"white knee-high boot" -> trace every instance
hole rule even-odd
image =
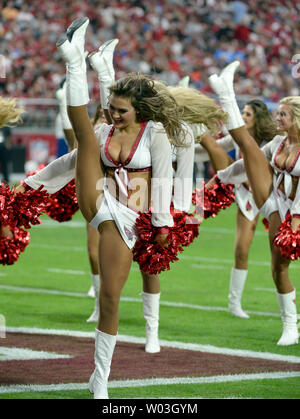
[[[232,314],[237,317],[244,318],[249,318],[249,315],[242,310],[241,303],[242,295],[247,277],[248,270],[232,268],[231,274],[229,294],[228,299],[229,297],[229,309]]]
[[[110,335],[100,331],[96,328],[95,347],[95,352],[94,356],[95,362],[95,368],[93,373],[90,378],[89,383],[89,391],[94,394],[94,399],[108,399],[108,392],[107,388],[112,358],[116,342],[116,335]]]
[[[143,307],[143,311],[144,317],[146,321],[146,342],[145,351],[149,353],[156,353],[160,351],[160,348],[158,336],[159,314],[159,307],[160,293],[154,294],[147,293],[142,291]]]
[[[290,345],[297,344],[299,340],[299,335],[297,323],[296,295],[296,291],[294,289],[292,292],[285,294],[279,294],[277,291],[277,296],[279,304],[283,326],[283,332],[281,337],[277,344],[277,345],[282,346],[286,346]]]
[[[66,64],[66,103],[70,106],[80,106],[88,104],[89,100],[89,96],[86,72],[86,67],[84,47],[86,29],[89,23],[89,18],[78,18],[69,27],[66,34],[61,36],[56,44],[59,51]]]
[[[228,130],[236,129],[245,125],[236,100],[233,86],[234,74],[236,70],[239,65],[239,61],[234,61],[225,67],[222,71],[219,76],[215,74],[211,75],[208,80],[209,80],[210,85],[216,94],[218,94],[221,106],[228,114],[228,120],[226,124]]]
[[[87,320],[87,322],[98,322],[99,314],[99,300],[100,280],[100,275],[98,274],[91,274],[95,296],[95,300],[93,313],[91,315]]]
[[[67,110],[66,91],[66,80],[64,79],[60,84],[59,88],[56,89],[55,94],[56,98],[57,98],[59,106],[59,113],[61,118],[63,131],[64,130],[70,130],[72,129],[72,125],[69,119]]]
[[[92,53],[88,55],[89,60],[91,65],[98,75],[100,94],[100,100],[102,109],[108,109],[109,89],[111,85],[115,82],[115,73],[113,65],[113,56],[115,48],[119,41],[118,39],[113,39],[108,41],[101,45],[98,51]]]

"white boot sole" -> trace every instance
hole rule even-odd
[[[160,347],[159,340],[157,336],[153,336],[151,337],[147,336],[146,339],[145,352],[148,353],[159,353],[160,351]]]
[[[291,331],[289,332],[283,332],[283,333],[280,339],[277,343],[277,346],[288,346],[298,344],[299,340],[299,336],[298,331]]]
[[[230,313],[235,317],[241,318],[244,319],[248,319],[251,317],[248,314],[241,309],[229,309]]]
[[[87,26],[89,23],[89,19],[86,17],[81,17],[72,22],[72,23],[68,28],[66,34],[67,37],[68,39],[70,43],[76,30],[85,25]]]
[[[99,314],[95,312],[91,313],[93,314],[85,321],[89,323],[90,322],[98,322],[99,318]]]

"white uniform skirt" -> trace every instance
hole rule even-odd
[[[252,194],[244,185],[241,184],[236,186],[234,190],[236,203],[245,217],[250,221],[253,221],[259,212],[259,211],[256,205]]]
[[[104,186],[104,194],[100,208],[95,217],[91,220],[90,225],[98,230],[98,226],[105,221],[111,220],[114,221],[124,241],[130,250],[133,248],[136,242],[137,238],[135,226],[136,220],[139,216],[139,214],[124,205],[114,198],[109,192],[107,186]]]

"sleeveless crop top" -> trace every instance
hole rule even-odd
[[[280,152],[284,146],[287,139],[286,136],[277,146],[274,151],[272,156],[271,163],[276,175],[275,185],[276,189],[278,189],[281,182],[284,181],[284,189],[286,197],[290,197],[289,196],[292,190],[292,177],[300,177],[300,161],[299,157],[300,155],[300,148],[292,164],[289,168],[282,169],[277,163],[277,159]]]

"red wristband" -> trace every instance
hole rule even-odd
[[[21,180],[19,185],[17,186],[22,186],[25,188],[25,192],[26,191],[34,189],[28,185],[25,181],[26,180]]]
[[[292,218],[300,218],[300,214],[294,214],[293,213]]]
[[[217,174],[216,173],[213,177],[213,178],[219,185],[221,183],[219,178]]]

